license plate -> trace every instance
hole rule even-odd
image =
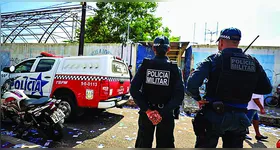
[[[65,114],[61,111],[63,110],[57,109],[58,110],[54,111],[54,113],[50,116],[54,123],[56,123],[63,119],[65,116]]]

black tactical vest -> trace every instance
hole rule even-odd
[[[173,62],[168,62],[164,63],[153,60],[144,59],[142,65],[145,79],[144,80],[142,90],[144,96],[148,103],[155,104],[165,104],[171,99],[171,95],[172,91],[174,88],[176,80],[179,76],[179,72],[177,64]]]
[[[225,102],[240,104],[246,104],[250,101],[252,94],[257,86],[259,66],[256,62],[251,56],[240,53],[223,52],[215,55],[213,59],[215,60],[214,70],[211,65],[212,70],[210,73],[208,82],[206,86],[207,91],[206,93],[206,97],[216,98]]]

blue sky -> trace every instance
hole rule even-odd
[[[169,27],[172,31],[172,35],[181,36],[181,41],[192,41],[197,42],[200,44],[204,44],[204,38],[205,22],[207,22],[207,28],[211,31],[216,31],[217,22],[219,22],[219,30],[231,26],[239,28],[242,32],[242,36],[241,45],[247,45],[258,35],[260,35],[259,39],[253,45],[274,46],[280,46],[280,0],[208,0],[174,0],[166,2],[159,2],[159,6],[155,15],[163,18],[163,25]],[[7,12],[34,9],[65,3],[66,2],[17,2],[1,1],[0,4],[2,13]],[[208,44],[210,40],[210,34],[207,34],[206,44]],[[216,33],[211,37],[214,41],[216,38]],[[95,5],[91,1],[89,5]],[[77,4],[80,2],[70,3],[73,4]],[[196,25],[194,31],[194,22]]]

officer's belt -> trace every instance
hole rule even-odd
[[[247,113],[247,108],[238,108],[226,105],[224,105],[224,112],[242,112]],[[203,108],[208,109],[214,110],[215,112],[214,106],[213,108],[213,103],[209,102],[211,103],[205,104],[205,106],[203,106]]]
[[[165,105],[166,104],[153,104],[149,103],[148,106],[149,104],[150,109],[163,109]]]

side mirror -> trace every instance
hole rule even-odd
[[[10,65],[9,70],[11,73],[15,71],[15,66],[11,66]]]
[[[15,66],[10,66],[12,67],[5,67],[3,68],[3,72],[6,72],[11,73],[15,71]]]
[[[2,71],[5,72],[10,72],[10,71],[9,67],[4,67]]]

